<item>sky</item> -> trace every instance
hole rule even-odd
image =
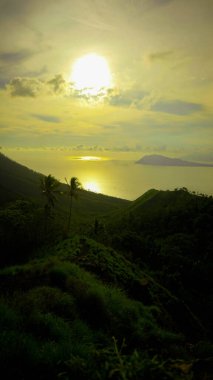
[[[188,158],[205,162],[213,162],[213,22],[213,0],[207,0],[29,0],[0,0],[0,145],[3,151],[28,150],[38,151],[54,149],[67,152],[72,156],[80,155],[116,157],[140,157],[146,154],[156,153],[174,157]],[[104,91],[90,95],[78,89],[72,80],[72,71],[76,60],[92,53],[105,58],[111,74],[111,85]]]

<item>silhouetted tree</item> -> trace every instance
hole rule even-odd
[[[60,182],[51,175],[50,174],[47,176],[45,176],[41,178],[40,185],[42,193],[45,197],[46,199],[46,203],[44,207],[45,211],[45,216],[46,222],[47,224],[47,220],[51,215],[51,210],[55,207],[55,203],[57,200],[57,195],[61,194],[61,192],[59,190]]]
[[[69,232],[70,229],[71,219],[72,214],[73,198],[77,198],[77,196],[78,190],[82,188],[81,184],[78,179],[77,177],[72,177],[69,183],[68,182],[66,178],[65,179],[67,184],[69,188],[68,192],[67,193],[70,198],[69,216],[68,217],[68,224],[67,228]]]

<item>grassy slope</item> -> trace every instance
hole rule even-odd
[[[175,303],[176,299],[166,290],[115,251],[84,237],[76,237],[64,241],[45,252],[41,252],[41,258],[24,265],[6,268],[0,271],[1,289],[0,318],[3,329],[2,344],[0,346],[1,368],[11,375],[24,379],[29,376],[33,379],[54,379],[62,372],[65,379],[109,379],[115,373],[112,379],[141,379],[141,375],[147,379],[180,379],[172,365],[179,364],[178,359],[192,364],[192,359],[187,351],[181,348],[185,340],[181,331],[174,327],[174,319],[161,302],[165,297]],[[139,290],[140,302],[132,297],[136,298]],[[188,373],[184,378],[189,380]],[[158,304],[154,301],[158,297]],[[125,346],[121,347],[125,339]],[[13,366],[7,367],[10,362]]]
[[[5,379],[15,376],[19,379],[55,379],[60,375],[64,379],[87,379],[96,380],[100,379],[153,380],[163,379],[168,380],[194,380],[193,374],[200,365],[204,367],[201,371],[201,376],[208,376],[209,370],[205,359],[213,349],[204,327],[182,300],[178,298],[145,271],[114,250],[83,236],[76,236],[71,239],[67,239],[50,248],[39,251],[38,258],[23,265],[10,267],[0,270],[0,320],[2,328],[0,351],[1,369],[7,374]]]

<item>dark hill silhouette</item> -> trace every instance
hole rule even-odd
[[[115,233],[118,225],[120,231],[125,230],[125,229],[139,235],[152,234],[152,237],[180,233],[195,234],[194,239],[197,239],[197,233],[199,229],[199,239],[202,235],[203,244],[209,243],[206,240],[207,233],[211,234],[210,243],[212,239],[212,231],[211,226],[213,223],[213,197],[200,194],[191,193],[185,188],[181,188],[173,191],[168,190],[166,191],[151,189],[131,203],[124,209],[117,212],[115,210],[113,217],[109,223],[111,223],[111,228]]]
[[[194,162],[186,161],[181,159],[171,158],[161,155],[147,155],[136,161],[136,164],[148,165],[167,166],[176,166],[195,167],[213,167],[213,165],[211,164],[207,164]]]

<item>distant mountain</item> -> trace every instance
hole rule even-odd
[[[147,155],[136,161],[136,164],[148,165],[165,166],[176,166],[195,167],[213,167],[213,164],[208,164],[193,162],[187,161],[180,159],[170,158],[165,156],[159,155]]]
[[[40,188],[40,179],[43,175],[32,170],[12,160],[0,153],[0,206],[11,201],[18,199],[26,199],[26,198],[35,200],[41,204],[44,200]],[[80,196],[78,201],[74,202],[73,207],[77,212],[79,217],[90,217],[94,215],[94,217],[119,209],[130,203],[129,201],[101,194],[97,194],[86,190],[81,190]],[[63,213],[67,212],[69,200],[67,196],[61,196],[57,204],[58,209]],[[61,191],[67,192],[67,185],[61,183]]]

